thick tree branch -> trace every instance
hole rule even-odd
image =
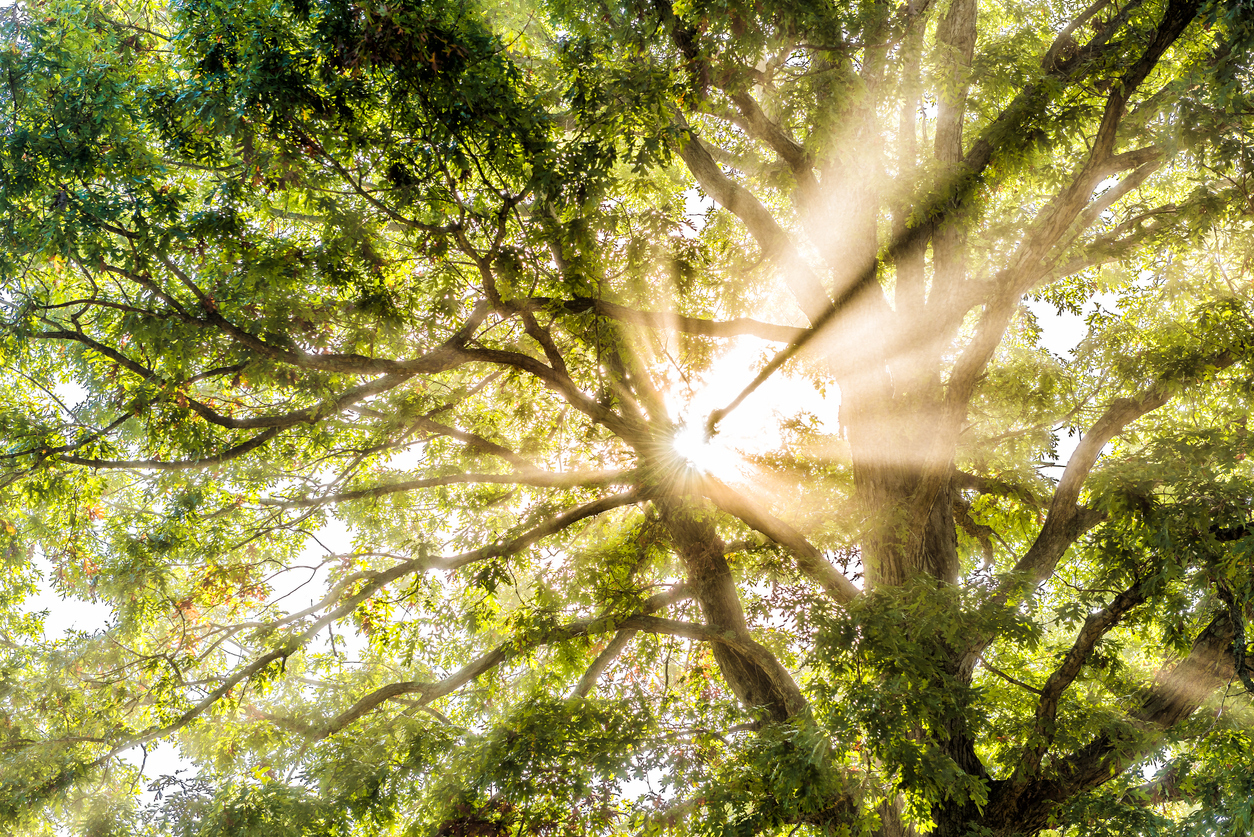
[[[1062,555],[1080,533],[1078,525],[1083,510],[1077,505],[1082,485],[1099,457],[1104,446],[1129,424],[1165,404],[1171,396],[1170,388],[1160,382],[1148,388],[1137,398],[1124,398],[1115,400],[1082,438],[1068,461],[1050,504],[1045,522],[1032,545],[1014,567],[1014,574],[1034,587],[1050,576]]]
[[[595,687],[596,683],[611,663],[626,647],[638,632],[638,629],[620,629],[613,638],[585,671],[572,693],[576,697],[586,697]],[[661,609],[691,596],[691,592],[686,584],[682,583],[674,586],[668,591],[654,595],[647,600],[641,609],[641,614],[651,614]]]
[[[191,396],[182,396],[188,408],[212,424],[229,429],[258,429],[269,428],[284,429],[303,423],[309,423],[331,414],[339,412],[357,402],[386,391],[405,382],[416,373],[393,373],[382,376],[375,381],[350,388],[332,402],[280,414],[242,419],[222,415],[201,401]],[[42,332],[32,335],[39,339],[66,340],[80,343],[92,351],[110,359],[142,379],[163,386],[182,386],[188,382],[172,384],[155,371],[135,361],[119,351],[103,344],[80,332],[61,329]],[[176,400],[177,396],[170,396],[170,400]]]
[[[834,600],[843,604],[850,602],[862,592],[834,566],[800,533],[749,499],[713,477],[705,477],[700,484],[701,492],[723,510],[792,552],[802,572],[818,584]]]
[[[488,453],[506,461],[522,472],[528,472],[540,470],[533,463],[506,447],[476,434],[436,422],[427,417],[421,417],[413,421],[413,426],[425,432],[454,439],[465,444],[470,448]]]
[[[543,637],[522,642],[510,641],[488,651],[441,680],[432,682],[416,681],[391,683],[375,690],[359,699],[354,705],[321,727],[317,737],[325,738],[335,734],[389,700],[403,695],[418,694],[418,705],[426,705],[449,695],[500,665],[526,652],[580,637],[615,631],[621,636],[642,631],[683,637],[700,641],[733,644],[747,648],[757,644],[730,637],[701,625],[638,614],[626,617],[578,620],[549,631]],[[687,594],[681,587],[675,591],[657,596],[648,604],[655,610],[684,598]]]
[[[1112,205],[1143,184],[1152,174],[1160,169],[1162,165],[1161,157],[1152,157],[1132,172],[1104,192],[1080,213],[1076,223],[1077,235],[1092,226]]]
[[[1235,673],[1248,693],[1254,696],[1254,673],[1247,663],[1247,649],[1244,612],[1240,602],[1223,580],[1216,582],[1216,592],[1227,608],[1234,635],[1231,647]]]
[[[1140,708],[1132,715],[1136,720],[1160,730],[1170,729],[1193,713],[1205,699],[1225,685],[1233,676],[1233,661],[1229,651],[1235,632],[1229,613],[1216,614],[1203,630],[1184,659],[1173,666],[1163,668],[1156,676],[1153,684],[1142,697]]]
[[[1132,747],[1108,733],[1101,733],[1087,745],[1064,758],[1054,761],[1049,775],[1023,785],[1007,781],[996,787],[990,797],[982,824],[997,834],[1033,834],[1046,826],[1056,806],[1078,793],[1095,788],[1119,775],[1157,745],[1158,733],[1171,729],[1194,712],[1208,696],[1221,689],[1234,673],[1229,648],[1234,632],[1228,613],[1219,613],[1203,630],[1187,656],[1176,665],[1163,668],[1142,695],[1138,707],[1129,717],[1146,731],[1145,738]]]
[[[1118,594],[1114,600],[1097,612],[1087,617],[1079,633],[1059,666],[1050,676],[1040,691],[1040,697],[1035,714],[1034,729],[1028,740],[1033,743],[1027,749],[1016,768],[1012,782],[1024,784],[1038,771],[1042,759],[1054,741],[1059,702],[1063,693],[1079,674],[1098,641],[1114,627],[1128,611],[1145,601],[1149,592],[1149,583],[1139,581],[1134,585]]]
[[[801,188],[813,192],[819,187],[813,173],[813,161],[807,151],[766,115],[757,101],[750,93],[742,90],[724,89],[743,117],[742,125],[757,139],[765,143],[788,165]]]
[[[757,197],[723,173],[697,135],[681,120],[680,127],[686,137],[680,148],[681,156],[700,187],[723,207],[741,219],[761,248],[764,256],[777,264],[785,281],[805,315],[814,324],[830,306],[831,301],[822,283],[807,265],[786,231]]]
[[[245,441],[216,454],[195,459],[181,460],[113,460],[84,457],[73,454],[59,454],[56,458],[63,462],[98,469],[130,469],[168,471],[194,470],[211,467],[230,461],[259,448],[282,432],[281,428],[271,428]]]
[[[1044,524],[1031,546],[1000,585],[997,596],[1003,603],[1016,595],[1031,595],[1040,584],[1050,577],[1067,549],[1086,531],[1102,519],[1101,515],[1077,504],[1081,489],[1106,444],[1131,423],[1168,402],[1172,389],[1163,381],[1146,388],[1138,398],[1123,398],[1115,400],[1082,437],[1068,461],[1050,504]],[[992,639],[980,636],[964,654],[960,668],[969,674]],[[1220,367],[1230,365],[1236,359],[1223,355],[1210,361]]]
[[[529,355],[511,351],[485,348],[457,349],[458,356],[468,361],[481,362],[511,367],[531,374],[559,395],[571,405],[631,444],[638,445],[647,442],[649,436],[646,430],[637,422],[622,416],[593,399],[580,390],[571,379]]]
[[[197,286],[190,276],[167,258],[162,257],[161,261],[197,299],[203,311],[202,318],[195,321],[215,327],[242,345],[267,358],[300,368],[332,372],[367,374],[426,374],[443,371],[456,365],[457,349],[467,342],[492,310],[491,304],[484,300],[476,304],[463,326],[444,344],[419,357],[401,361],[368,357],[350,353],[312,354],[264,340],[229,321],[219,313],[216,301]]]
[[[638,631],[634,629],[620,629],[613,638],[588,667],[572,692],[572,697],[587,697],[595,687],[597,682],[608,667],[622,652],[636,635]]]

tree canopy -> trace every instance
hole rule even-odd
[[[1253,5],[1242,0],[583,0],[23,0],[0,11],[0,819],[7,834],[226,835],[1241,835],[1254,819],[1254,672],[1246,642],[1254,590],[1254,472],[1247,418],[1254,400]],[[111,609],[99,631],[46,632],[26,600],[39,589]],[[1083,315],[1087,335],[1074,348],[1048,344],[1037,314]],[[190,768],[162,779],[140,774],[145,753],[163,741],[176,745]]]

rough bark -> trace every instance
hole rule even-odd
[[[975,0],[954,0],[938,26],[937,37],[941,58],[941,94],[938,99],[937,125],[934,145],[936,160],[942,164],[942,180],[955,179],[963,160],[963,122],[969,86],[967,78],[974,52],[976,37],[977,7]],[[965,224],[961,218],[950,217],[939,225],[933,236],[934,268],[934,298],[938,302],[953,294],[955,288],[965,275]]]

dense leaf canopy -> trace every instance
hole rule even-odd
[[[1249,834],[1254,813],[1254,676],[1245,645],[1254,592],[1254,472],[1247,418],[1254,400],[1254,7],[1246,0],[538,0],[525,4],[448,0],[25,0],[0,10],[0,826],[14,834],[361,835]],[[108,608],[99,630],[46,631],[34,594]],[[152,747],[177,746],[186,769],[160,780],[142,761]],[[1085,318],[1076,346],[1043,339],[1042,321]]]

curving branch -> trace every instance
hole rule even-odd
[[[1099,640],[1115,627],[1125,614],[1145,601],[1150,591],[1150,583],[1140,580],[1119,594],[1108,605],[1087,617],[1079,633],[1057,669],[1051,674],[1042,688],[1035,715],[1034,728],[1028,740],[1033,743],[1026,751],[1016,767],[1012,782],[1024,783],[1039,770],[1043,758],[1055,739],[1057,715],[1061,696],[1079,674]]]
[[[1139,397],[1116,399],[1083,436],[1070,457],[1050,503],[1044,524],[1030,547],[1000,584],[996,597],[1002,603],[1017,595],[1032,595],[1037,587],[1051,576],[1066,550],[1086,531],[1102,519],[1101,515],[1078,504],[1081,489],[1106,444],[1134,421],[1166,404],[1171,396],[1171,388],[1164,382],[1157,382],[1144,390]],[[975,639],[963,656],[960,668],[969,674],[991,641],[990,636]],[[1222,368],[1236,361],[1230,354],[1208,359],[1216,367]]]
[[[619,630],[603,651],[595,658],[583,675],[573,691],[572,696],[585,697],[592,691],[597,681],[609,665],[626,647],[639,631],[632,627]],[[690,597],[694,594],[686,583],[680,582],[664,592],[651,597],[642,605],[641,614],[650,614]]]
[[[680,146],[680,154],[699,186],[722,206],[741,220],[762,249],[763,255],[779,266],[784,280],[802,310],[813,324],[831,306],[831,300],[820,279],[810,270],[788,234],[761,201],[747,189],[727,176],[715,161],[704,144],[681,117],[676,116],[677,125],[685,139]]]
[[[466,348],[456,350],[458,356],[466,361],[481,362],[514,368],[532,375],[578,410],[632,444],[642,444],[647,442],[649,434],[638,422],[620,415],[582,392],[570,378],[535,358],[519,352],[485,348]]]
[[[521,471],[528,472],[538,470],[533,463],[510,449],[479,435],[440,423],[425,416],[415,419],[412,423],[413,428],[435,435],[444,436],[462,442],[472,449],[482,451],[502,459]]]
[[[339,412],[355,403],[386,391],[407,381],[417,373],[393,373],[382,376],[375,381],[350,388],[332,402],[275,415],[239,419],[219,413],[203,402],[193,397],[183,396],[188,408],[212,424],[229,429],[257,429],[270,428],[285,429],[299,424],[311,422],[335,412]],[[167,386],[172,383],[150,368],[146,367],[117,350],[103,344],[78,331],[60,329],[36,333],[31,336],[38,339],[65,340],[79,343],[94,352],[108,358],[144,380]],[[452,362],[448,368],[458,364]]]
[[[252,438],[214,455],[185,460],[160,460],[156,459],[114,460],[80,456],[69,453],[59,453],[56,458],[66,463],[102,469],[146,469],[168,471],[191,470],[214,466],[236,458],[259,448],[285,430],[303,423],[309,423],[341,412],[353,404],[392,389],[410,378],[412,374],[384,375],[375,381],[351,388],[331,402],[276,416],[237,421],[233,420],[223,426],[242,428],[262,427],[267,429]]]
[[[638,633],[637,629],[620,629],[613,638],[587,668],[572,692],[572,697],[587,697],[595,687],[597,682],[608,667],[622,652]]]
[[[160,257],[161,261],[197,299],[203,312],[202,317],[192,318],[192,322],[212,326],[263,357],[300,368],[332,372],[366,374],[414,374],[444,371],[456,364],[457,348],[465,345],[493,309],[488,301],[478,302],[460,329],[444,344],[419,357],[406,360],[380,359],[349,353],[313,354],[265,340],[239,326],[222,316],[214,299],[200,288],[189,275],[168,258]]]
[[[827,560],[802,534],[749,499],[713,477],[705,477],[700,484],[701,493],[721,509],[792,552],[801,571],[819,585],[835,601],[846,605],[863,592],[859,589]]]
[[[65,463],[99,469],[131,469],[167,471],[191,470],[212,467],[235,459],[261,447],[283,431],[279,428],[271,428],[243,442],[217,454],[196,459],[182,460],[115,460],[99,459],[66,453],[58,454],[56,459]]]
[[[724,90],[743,118],[736,123],[769,147],[787,164],[803,190],[812,191],[817,189],[818,185],[813,173],[813,160],[804,147],[791,137],[776,123],[769,118],[754,97],[744,90],[724,86]]]
[[[1035,833],[1046,826],[1057,804],[1081,792],[1095,788],[1119,775],[1158,745],[1159,734],[1174,727],[1194,713],[1206,698],[1222,688],[1234,673],[1229,647],[1234,635],[1233,626],[1227,612],[1215,616],[1201,632],[1187,656],[1177,664],[1161,669],[1152,684],[1140,696],[1137,708],[1129,714],[1130,720],[1149,733],[1130,747],[1127,738],[1104,731],[1083,747],[1053,762],[1048,774],[1026,783],[1004,782],[995,786],[987,804],[983,824],[994,833]]]
[[[1163,166],[1163,154],[1156,149],[1143,149],[1142,151],[1151,152],[1144,155],[1147,159],[1127,176],[1121,179],[1090,203],[1080,214],[1076,223],[1077,234],[1090,227],[1115,203],[1143,184],[1148,178]],[[1110,158],[1112,162],[1125,154]],[[1127,153],[1135,155],[1136,151]]]
[[[318,730],[318,738],[325,738],[333,735],[388,701],[404,695],[418,695],[417,705],[426,705],[451,694],[500,665],[529,651],[580,637],[615,631],[633,635],[640,631],[676,636],[708,642],[721,642],[745,650],[757,644],[701,625],[658,618],[642,613],[625,617],[577,620],[549,631],[544,636],[524,642],[508,641],[486,652],[439,681],[410,681],[387,684],[362,697],[347,710],[329,721]],[[656,610],[690,595],[683,588],[655,596],[645,607]]]
[[[558,533],[576,522],[615,509],[641,502],[645,497],[637,488],[629,491],[607,497],[566,511],[521,535],[508,541],[502,541],[474,550],[441,560],[443,568],[455,570],[481,561],[518,553],[547,536]]]
[[[1014,567],[1014,573],[1034,587],[1052,575],[1058,561],[1083,530],[1079,524],[1084,520],[1084,509],[1077,504],[1082,486],[1107,443],[1134,421],[1166,404],[1172,391],[1163,383],[1155,383],[1135,398],[1116,399],[1084,435],[1070,457],[1051,501],[1045,522],[1032,545]]]
[[[1245,615],[1239,601],[1230,588],[1222,581],[1218,581],[1216,587],[1218,596],[1225,605],[1232,625],[1234,634],[1231,649],[1235,674],[1249,694],[1254,695],[1254,672],[1247,662],[1247,647],[1245,625]]]

